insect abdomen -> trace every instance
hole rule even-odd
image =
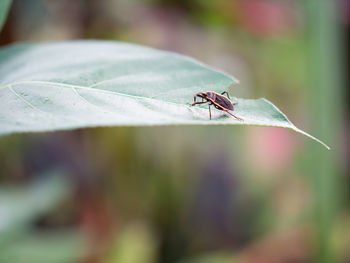
[[[216,102],[225,108],[225,109],[233,111],[234,109],[233,105],[229,99],[221,95],[219,95],[221,96],[216,98]]]
[[[233,105],[229,99],[222,95],[212,92],[208,92],[207,95],[208,99],[211,99],[218,107],[216,108],[220,109],[219,105],[220,106],[224,109],[233,111],[234,110]]]

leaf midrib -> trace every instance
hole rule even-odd
[[[74,89],[79,89],[86,90],[94,92],[106,93],[116,95],[133,98],[136,99],[141,99],[145,100],[145,99],[157,101],[161,101],[163,103],[167,103],[177,105],[185,106],[185,107],[189,108],[189,105],[162,100],[157,99],[153,98],[156,97],[160,95],[165,95],[168,93],[164,93],[160,94],[150,97],[145,97],[127,94],[108,90],[105,90],[97,88],[92,88],[100,85],[108,81],[112,81],[114,79],[109,79],[111,80],[105,80],[98,83],[96,83],[90,86],[82,86],[64,83],[45,81],[34,81],[36,80],[20,81],[11,83],[1,86],[0,85],[0,90],[1,90],[24,84],[33,85],[37,84],[38,85],[48,85],[54,87],[58,87]]]

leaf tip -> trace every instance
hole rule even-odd
[[[331,150],[330,146],[327,145],[327,144],[313,136],[303,131],[298,128],[295,127],[294,130],[302,134],[303,134],[308,137],[319,143],[324,146],[327,150]]]

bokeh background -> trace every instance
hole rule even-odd
[[[67,263],[71,262],[94,263],[219,263],[223,262],[264,263],[350,262],[349,151],[347,114],[349,110],[348,76],[349,64],[348,46],[350,13],[350,2],[345,0],[85,0],[14,0],[0,38],[0,46],[20,41],[55,41],[93,38],[132,42],[190,55],[239,79],[241,83],[230,89],[232,95],[247,98],[265,97],[277,105],[296,125],[329,144],[331,151],[301,135],[285,129],[254,127],[191,127],[99,128],[49,133],[11,135],[0,137],[0,263]]]

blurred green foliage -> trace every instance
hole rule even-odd
[[[70,185],[65,177],[63,172],[55,171],[51,171],[41,175],[39,179],[29,185],[19,187],[3,185],[0,191],[0,216],[1,220],[0,229],[0,262],[71,262],[77,260],[82,256],[83,242],[83,235],[74,228],[57,231],[58,230],[43,229],[39,231],[36,225],[39,219],[58,208],[58,205],[68,198],[73,193]]]
[[[0,3],[0,32],[1,30],[3,25],[5,21],[10,7],[12,2],[12,0],[2,0]]]

